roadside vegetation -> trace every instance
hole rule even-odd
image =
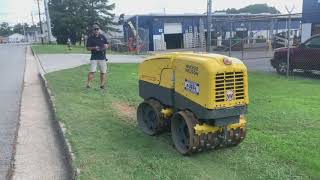
[[[273,74],[250,73],[250,102],[248,118],[248,135],[245,141],[237,147],[201,153],[191,157],[184,157],[175,151],[169,132],[157,137],[150,137],[142,133],[137,126],[135,114],[135,109],[142,100],[138,95],[138,85],[137,64],[110,64],[110,77],[107,91],[101,91],[98,87],[98,75],[92,89],[84,88],[88,69],[87,65],[46,75],[55,98],[58,116],[68,129],[68,136],[76,156],[75,165],[81,169],[80,179],[136,179],[140,180],[161,179],[250,179],[320,179],[320,132],[320,113],[319,109],[320,95],[320,84],[318,79],[311,80],[295,79],[288,80],[284,77]]]

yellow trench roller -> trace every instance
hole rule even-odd
[[[195,152],[222,147],[236,146],[243,141],[246,135],[246,123],[245,116],[249,102],[248,89],[248,75],[246,66],[240,60],[221,55],[215,54],[181,53],[171,53],[167,54],[152,56],[139,65],[139,95],[145,100],[138,107],[137,118],[139,126],[144,133],[153,136],[170,129],[173,141],[178,152],[184,155],[190,155]]]

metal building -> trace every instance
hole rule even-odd
[[[302,29],[302,41],[304,41],[311,37],[313,35],[320,34],[320,0],[304,0],[303,2]]]
[[[137,15],[127,19],[124,28],[124,36],[126,41],[128,42],[129,50],[139,49],[139,51],[155,51],[171,49],[192,48],[204,48],[206,44],[207,31],[206,14],[196,14],[160,15],[152,14],[150,15]],[[236,36],[240,38],[250,38],[255,39],[262,38],[267,40],[272,39],[275,34],[287,31],[288,21],[288,16],[278,16],[267,14],[233,14],[214,14],[212,18],[212,24],[211,28],[212,38],[212,44],[215,46],[219,46],[226,39],[231,38]],[[292,17],[291,28],[293,31],[300,32],[301,19],[301,15],[297,15]]]

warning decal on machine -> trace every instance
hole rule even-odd
[[[185,90],[186,90],[194,94],[199,95],[200,91],[200,85],[197,83],[192,81],[186,80],[185,81]]]
[[[229,90],[227,91],[226,92],[226,100],[229,101],[233,101],[235,97],[234,98],[235,94],[233,90]]]

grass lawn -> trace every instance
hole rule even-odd
[[[32,47],[35,52],[35,53],[40,54],[87,54],[91,52],[87,50],[84,46],[77,45],[73,45],[71,50],[68,49],[67,45],[49,44],[43,44],[45,45],[37,44],[33,44]],[[118,54],[131,55],[135,55],[135,52],[117,52],[109,50],[107,50],[107,54]],[[142,54],[147,54],[145,53],[139,53]]]
[[[248,135],[245,141],[237,147],[197,154],[191,157],[184,157],[177,153],[174,148],[169,132],[157,137],[150,137],[142,133],[137,126],[135,115],[135,109],[142,100],[138,97],[137,74],[137,65],[131,64],[110,64],[110,74],[109,89],[105,92],[98,89],[98,78],[95,82],[95,88],[88,90],[84,88],[88,66],[82,66],[78,68],[51,73],[46,76],[56,98],[58,117],[65,123],[69,133],[68,136],[76,156],[75,165],[81,169],[80,179],[135,179],[139,180],[172,179],[180,180],[197,179],[203,180],[242,179],[320,179],[320,113],[319,109],[320,95],[320,80],[287,80],[282,76],[258,73],[250,73],[250,102],[248,120]]]
[[[67,45],[63,45],[51,44],[53,45],[47,44],[42,45],[40,44],[34,44],[36,45],[32,45],[32,47],[36,54],[64,54],[68,53],[77,54],[85,54],[90,52],[88,51],[87,51],[85,47],[77,45],[74,46],[73,45],[71,50],[69,50]]]

